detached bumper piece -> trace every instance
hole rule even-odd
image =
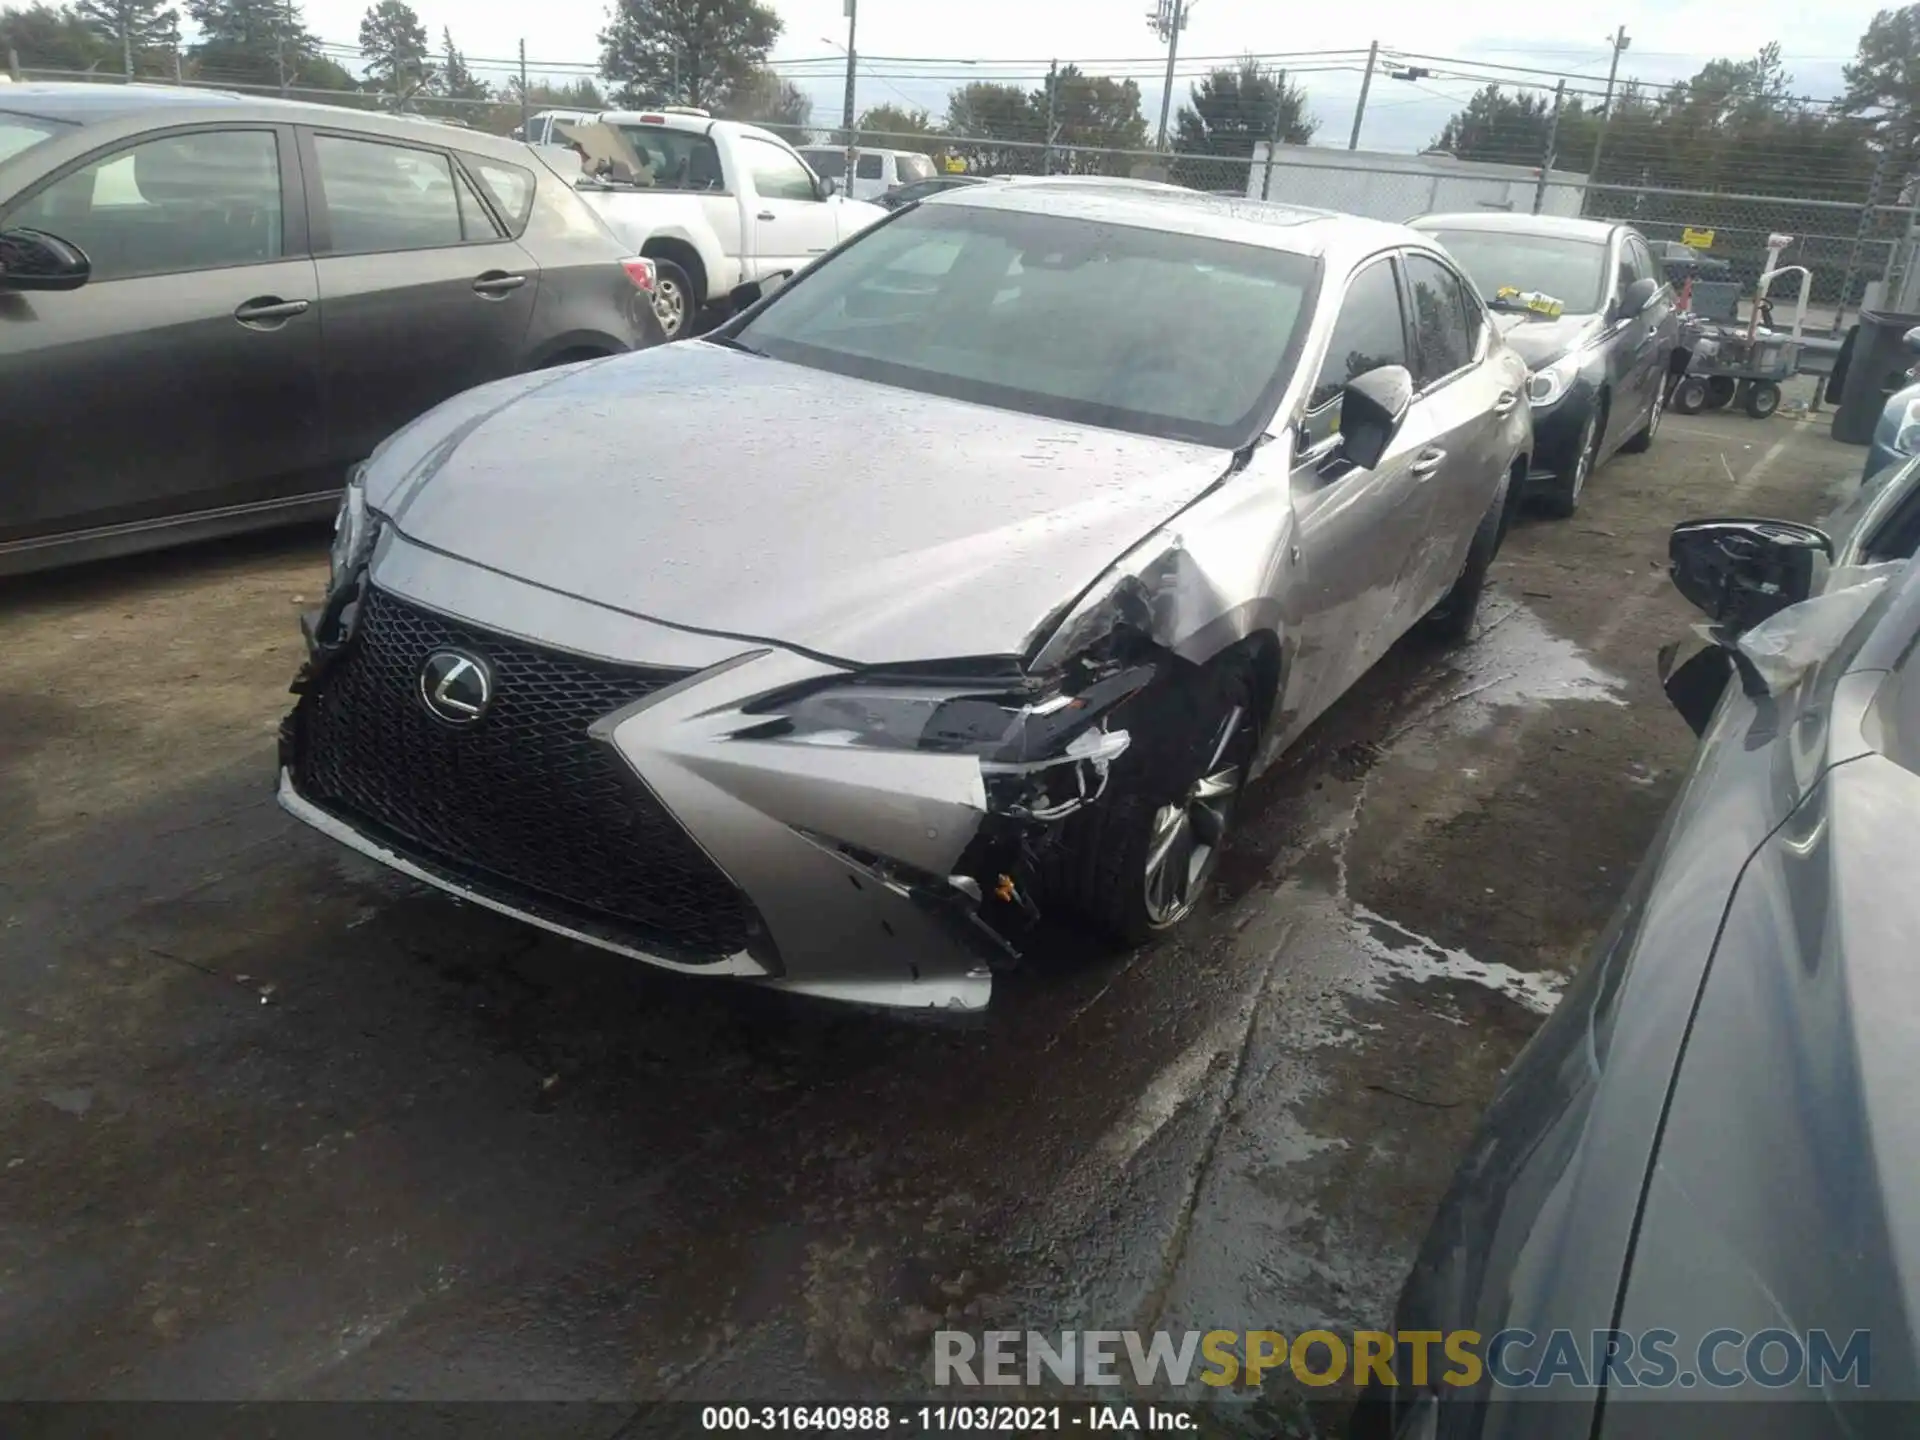
[[[370,587],[353,642],[301,697],[283,737],[288,784],[300,799],[371,843],[378,858],[401,857],[439,883],[562,930],[640,951],[679,968],[718,967],[737,974],[743,952],[761,956],[760,973],[777,973],[765,928],[748,900],[613,750],[588,735],[591,724],[684,678],[686,672],[628,667],[568,654],[458,623]],[[482,655],[492,672],[493,694],[484,722],[464,729],[436,719],[421,702],[421,676],[429,657],[445,649]]]

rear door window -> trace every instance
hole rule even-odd
[[[331,239],[326,252],[337,255],[376,253],[460,245],[473,237],[471,216],[465,214],[450,160],[444,153],[343,136],[316,134],[313,139],[322,205]]]

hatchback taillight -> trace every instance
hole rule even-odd
[[[654,291],[656,273],[653,260],[645,257],[630,257],[622,260],[622,266],[629,278],[637,289],[648,292]]]

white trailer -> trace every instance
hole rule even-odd
[[[1542,173],[1535,167],[1468,161],[1443,153],[1413,155],[1288,145],[1279,145],[1268,168],[1268,142],[1257,142],[1245,192],[1251,197],[1339,211],[1397,223],[1428,213],[1484,210],[1532,214]],[[1584,175],[1555,170],[1548,174],[1539,213],[1573,217],[1581,214],[1585,181]]]

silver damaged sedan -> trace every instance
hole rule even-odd
[[[1524,370],[1443,250],[1404,227],[1139,185],[1034,180],[960,189],[899,210],[703,340],[487,384],[441,405],[387,440],[352,477],[337,527],[329,597],[305,622],[309,653],[282,736],[281,804],[352,849],[472,902],[652,964],[863,1004],[978,1009],[1043,910],[1068,915],[1128,945],[1176,927],[1199,903],[1246,784],[1408,630],[1465,636],[1531,449]]]

